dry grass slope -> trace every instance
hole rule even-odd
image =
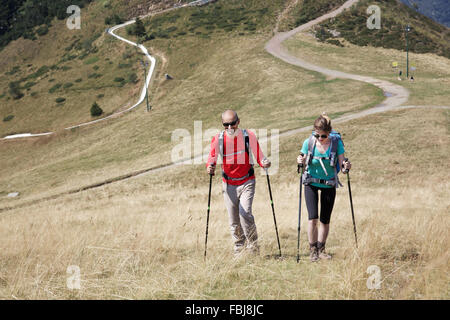
[[[281,141],[281,170],[271,179],[284,260],[278,261],[265,258],[278,253],[265,180],[258,172],[254,210],[262,247],[262,257],[231,260],[231,243],[218,177],[214,179],[207,262],[203,263],[203,253],[207,192],[207,177],[202,166],[189,166],[121,182],[60,199],[3,214],[0,225],[2,248],[0,297],[59,299],[57,298],[113,299],[117,298],[148,299],[448,299],[448,227],[448,180],[441,174],[449,172],[445,157],[449,143],[448,131],[448,111],[418,109],[373,116],[341,125],[337,129],[345,133],[347,153],[353,160],[352,185],[360,249],[355,250],[351,219],[346,188],[338,190],[328,247],[334,258],[331,262],[309,263],[306,253],[306,218],[304,213],[301,238],[302,258],[300,264],[295,263],[298,180],[295,170],[296,147],[306,136],[294,137]],[[68,265],[78,265],[81,270],[81,290],[69,291],[66,286]],[[369,290],[366,285],[369,275],[366,271],[370,265],[379,265],[383,282],[380,290]]]
[[[335,129],[343,134],[347,154],[352,160],[352,189],[360,249],[355,249],[347,188],[339,189],[331,223],[331,232],[327,246],[334,259],[310,264],[307,257],[306,210],[303,202],[301,262],[296,264],[298,185],[295,161],[300,143],[307,138],[307,134],[280,139],[280,169],[271,182],[284,259],[280,262],[271,258],[278,251],[265,178],[257,168],[257,187],[254,209],[262,249],[261,256],[232,260],[230,233],[218,176],[214,179],[207,261],[203,261],[208,179],[203,165],[188,165],[119,182],[54,200],[0,213],[0,297],[6,299],[365,299],[448,299],[449,227],[449,111],[421,108],[374,115],[340,124]],[[74,188],[168,161],[172,144],[170,137],[172,130],[182,127],[192,131],[193,120],[203,120],[203,130],[218,126],[218,114],[231,104],[239,111],[243,127],[287,129],[309,125],[317,114],[325,110],[334,116],[372,106],[383,98],[373,87],[350,81],[331,80],[277,61],[263,50],[274,23],[264,32],[248,35],[228,34],[208,39],[194,36],[152,40],[151,45],[168,58],[164,68],[157,70],[161,76],[166,71],[176,77],[171,83],[158,80],[158,105],[147,118],[137,111],[107,124],[59,134],[49,139],[0,144],[0,191],[2,207]],[[384,65],[392,51],[367,48],[355,52],[362,61],[358,65],[348,48],[331,49],[300,36],[287,42],[291,52],[308,54],[309,61],[345,71],[364,70],[369,74],[392,79]],[[408,84],[416,104],[429,84],[433,90],[422,101],[434,104],[443,103],[449,94],[432,78],[447,79],[448,61],[426,55],[418,55],[413,58],[428,68],[430,74],[422,74],[423,84]],[[67,267],[71,265],[80,266],[81,290],[67,289]],[[380,267],[382,281],[380,290],[367,289],[368,269],[372,264]],[[21,198],[12,200],[4,197],[12,187],[24,193]]]

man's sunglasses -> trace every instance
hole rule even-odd
[[[318,139],[319,137],[325,139],[329,136],[327,135],[320,135],[316,133],[314,133],[313,136]]]
[[[235,121],[228,123],[223,123],[224,128],[225,127],[232,126],[236,125],[236,124],[238,120],[235,120]]]

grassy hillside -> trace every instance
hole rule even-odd
[[[208,180],[204,165],[186,165],[15,209],[0,212],[0,297],[7,299],[434,299],[447,299],[448,241],[448,155],[450,119],[448,110],[419,108],[369,116],[337,125],[335,129],[343,134],[347,154],[353,162],[351,176],[359,243],[359,249],[355,250],[347,187],[338,190],[327,249],[334,255],[332,261],[312,264],[308,261],[305,203],[303,209],[300,264],[295,261],[297,240],[298,180],[295,161],[300,143],[307,138],[307,133],[280,139],[280,170],[271,180],[284,260],[278,261],[271,258],[278,252],[265,176],[257,169],[257,190],[253,207],[261,245],[261,257],[233,260],[228,223],[218,176],[214,178],[208,245],[208,260],[204,264],[203,257]],[[203,131],[212,128],[220,129],[220,113],[230,106],[239,112],[242,127],[286,130],[309,125],[324,110],[334,118],[371,107],[385,99],[379,89],[361,82],[332,79],[283,63],[264,51],[264,47],[287,4],[284,0],[237,1],[231,0],[200,8],[190,8],[143,20],[147,32],[141,40],[158,61],[150,95],[152,111],[148,114],[143,107],[111,121],[39,139],[0,142],[0,208],[12,207],[135,171],[170,163],[172,147],[180,142],[170,140],[174,129],[186,129],[193,135],[194,121],[202,120]],[[375,76],[395,82],[397,71],[390,68],[393,59],[400,61],[403,54],[398,50],[357,46],[340,39],[345,48],[319,42],[304,33],[284,43],[292,53],[329,68]],[[399,82],[413,92],[409,104],[448,104],[449,59],[432,54],[411,54],[417,69],[415,82]],[[113,80],[123,70],[132,70],[139,56],[123,43],[103,35],[93,42],[98,50],[81,60],[73,59],[70,71],[90,70],[96,63],[104,76],[89,84],[95,85],[106,79]],[[73,292],[66,287],[68,265],[80,266],[81,290]],[[380,290],[367,289],[368,269],[370,265],[379,265],[383,282]],[[0,56],[18,80],[33,70],[14,70],[13,42]],[[111,97],[125,103],[131,100],[133,84],[111,87]],[[88,25],[106,28],[105,20],[115,12],[92,11]],[[38,110],[28,109],[31,121],[20,129],[44,129]],[[44,54],[54,59],[52,47],[40,54],[33,52],[33,69],[49,64]],[[14,119],[21,126],[22,116],[0,123],[2,132],[14,131]],[[57,129],[75,116],[55,117],[52,122]],[[60,53],[77,39],[60,43]],[[19,198],[6,198],[7,193],[19,191]],[[208,148],[210,137],[204,137],[202,148]],[[134,7],[122,12],[137,12],[145,9]],[[95,1],[90,11],[104,3]],[[170,74],[174,80],[165,80],[164,73]],[[120,34],[135,40],[123,29]],[[113,8],[123,1],[110,1]],[[120,64],[131,64],[128,68],[120,68]],[[56,28],[48,32],[60,35]],[[71,52],[78,54],[75,43]],[[0,101],[9,101],[5,94]]]
[[[242,125],[249,128],[275,128],[282,131],[307,125],[319,112],[326,110],[334,116],[368,108],[384,99],[378,88],[358,82],[330,79],[280,62],[264,51],[264,45],[270,35],[281,4],[267,1],[266,5],[270,11],[265,15],[266,22],[252,32],[241,35],[239,30],[229,32],[218,30],[208,38],[195,35],[179,36],[173,39],[157,38],[143,43],[158,59],[157,71],[150,94],[152,113],[147,113],[143,107],[122,117],[100,124],[68,132],[63,132],[49,138],[1,142],[1,169],[0,191],[4,196],[13,189],[22,193],[19,199],[0,198],[3,207],[69,190],[119,176],[125,173],[171,163],[171,150],[179,141],[171,141],[172,132],[176,129],[186,129],[193,134],[194,120],[203,121],[203,128],[220,128],[220,115],[224,109],[231,107],[238,111],[242,119]],[[181,16],[178,23],[188,20],[192,13],[216,9],[204,7],[183,10],[178,12]],[[241,1],[229,1],[215,4],[233,10],[242,6]],[[259,0],[251,10],[261,10],[265,6]],[[175,79],[168,81],[162,76],[167,72]],[[125,99],[130,97],[117,91],[115,96]],[[356,96],[351,93],[351,88],[356,88],[361,94]],[[209,138],[205,137],[203,144],[207,147]],[[118,40],[110,44],[122,45]],[[347,102],[343,105],[341,99]]]
[[[296,264],[298,192],[298,179],[295,162],[299,142],[306,138],[305,134],[282,140],[280,150],[282,169],[271,180],[274,201],[284,260],[267,259],[278,252],[266,181],[257,168],[257,189],[253,208],[261,244],[261,257],[232,260],[231,241],[218,177],[214,178],[209,231],[207,263],[203,259],[208,179],[203,165],[183,167],[114,184],[2,214],[0,228],[1,253],[0,294],[1,298],[86,299],[436,299],[449,299],[445,286],[448,263],[448,179],[441,175],[450,172],[447,161],[449,116],[448,111],[418,109],[382,114],[341,124],[335,128],[345,134],[346,151],[353,161],[352,189],[360,250],[355,250],[347,188],[339,189],[332,217],[328,248],[333,255],[333,261],[311,264],[307,257],[306,214],[302,216],[301,262]],[[80,266],[81,290],[69,290],[66,286],[68,265]],[[380,266],[382,282],[380,290],[368,290],[366,283],[369,276],[367,269],[372,265]]]
[[[397,0],[377,1],[362,0],[337,18],[324,22],[318,30],[321,34],[322,40],[334,40],[336,43],[336,38],[344,38],[349,42],[356,45],[365,46],[369,45],[375,47],[391,48],[399,50],[406,50],[405,28],[408,23],[412,28],[408,35],[409,51],[417,53],[433,53],[450,58],[450,29],[422,15]],[[380,7],[381,11],[381,29],[375,29],[371,30],[367,28],[367,18],[370,16],[365,12],[370,5],[376,5]]]
[[[81,30],[69,30],[65,25],[65,20],[55,20],[49,32],[36,40],[22,39],[11,42],[0,54],[0,66],[3,71],[0,76],[1,87],[5,90],[1,99],[0,115],[1,119],[9,115],[14,115],[14,120],[0,123],[0,135],[25,132],[44,132],[57,130],[73,124],[91,120],[89,109],[96,100],[106,114],[116,111],[137,97],[140,85],[132,81],[114,82],[115,77],[121,77],[128,80],[130,74],[136,74],[138,79],[143,77],[137,63],[131,62],[134,52],[130,52],[125,58],[126,51],[125,45],[116,42],[104,34],[105,26],[102,18],[105,14],[104,8],[96,3],[83,9]],[[11,91],[12,85],[22,94],[16,95]],[[64,103],[58,103],[57,98],[65,98]],[[126,69],[120,66],[126,64]]]
[[[296,27],[314,19],[335,9],[344,3],[346,0],[292,0],[287,2],[289,5],[280,22],[279,27],[279,31],[288,31]]]
[[[285,42],[285,46],[294,54],[306,60],[331,69],[362,75],[369,75],[381,79],[387,80],[405,87],[411,92],[408,104],[413,105],[448,105],[450,94],[450,60],[434,54],[420,54],[410,53],[409,58],[410,66],[417,68],[409,74],[415,77],[415,82],[405,81],[406,73],[406,54],[398,50],[368,47],[362,47],[349,43],[344,39],[340,39],[345,46],[341,47],[318,41],[309,33],[301,33]],[[403,81],[398,81],[398,74],[401,69],[403,73]],[[392,62],[397,62],[399,67],[393,67]]]
[[[128,5],[120,1],[95,1],[81,10],[81,29],[70,30],[66,26],[66,20],[53,19],[47,33],[34,40],[21,38],[12,42],[0,52],[0,119],[0,136],[16,133],[57,131],[69,126],[92,120],[90,109],[93,103],[97,102],[103,110],[105,116],[132,105],[139,98],[144,72],[139,62],[141,57],[135,49],[106,34],[108,18],[117,14],[121,21],[133,18],[132,14],[140,13],[131,8],[143,7],[143,2],[157,10],[171,5],[176,1],[134,1]],[[9,116],[14,116],[10,121],[1,121]]]

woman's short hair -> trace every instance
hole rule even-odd
[[[326,132],[330,132],[332,131],[331,120],[325,112],[324,112],[315,120],[314,125],[314,130],[324,131]]]

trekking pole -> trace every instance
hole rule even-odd
[[[299,198],[299,205],[298,224],[298,233],[297,252],[297,263],[299,263],[300,257],[300,236],[301,216],[301,210],[302,190],[302,184],[303,168],[303,164],[298,164],[297,172],[300,173],[300,179]],[[301,152],[301,156],[303,157],[303,155]]]
[[[353,205],[351,189],[349,173],[349,170],[346,170],[343,172],[347,174],[348,182],[349,195],[351,208],[352,218],[353,223],[354,231],[355,238],[356,248],[358,248],[357,237],[356,225],[355,221]],[[344,161],[347,162],[349,158],[345,158]]]
[[[268,170],[269,169],[265,168],[267,180],[271,204],[273,215],[275,227],[277,239],[279,251],[279,255],[281,259],[281,249],[279,237],[277,226],[273,201],[272,194],[271,190],[269,177]]]
[[[209,191],[208,200],[207,217],[206,230],[205,243],[204,260],[206,260],[207,245],[208,235],[209,216],[210,212],[210,208],[211,192],[212,180],[213,174],[210,174]]]

